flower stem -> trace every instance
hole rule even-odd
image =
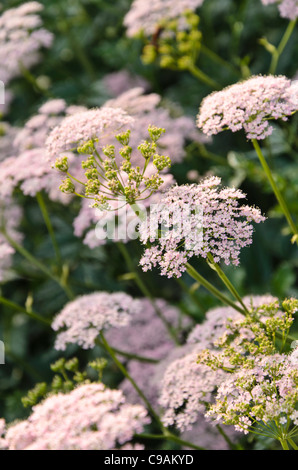
[[[252,138],[252,142],[257,154],[262,166],[271,185],[272,189],[281,208],[285,216],[293,234],[292,243],[296,242],[298,245],[298,231],[296,226],[292,218],[288,208],[285,201],[278,188],[275,182],[270,169],[262,152],[257,140]]]
[[[1,296],[0,297],[0,303],[1,303],[14,310],[22,312],[26,314],[32,318],[39,321],[40,322],[49,326],[51,324],[50,320],[44,318],[40,315],[33,311],[27,309],[12,301]]]
[[[215,263],[213,258],[211,254],[209,252],[207,256],[212,269],[214,269],[215,270],[219,277],[231,293],[235,298],[241,305],[246,313],[247,314],[249,313],[247,309],[247,308],[243,302],[241,297],[233,285],[230,281],[217,263]]]
[[[164,427],[159,417],[152,407],[150,403],[147,398],[131,376],[125,367],[118,359],[112,347],[110,346],[102,332],[100,332],[100,338],[103,346],[114,362],[122,373],[130,382],[138,394],[145,404],[149,412],[159,426],[163,433],[164,431]]]
[[[32,264],[38,268],[41,271],[48,277],[57,283],[65,292],[69,299],[73,299],[74,295],[63,279],[61,279],[54,274],[40,261],[36,258],[21,245],[13,239],[8,234],[3,228],[2,233],[11,246]]]
[[[194,279],[202,285],[212,294],[224,303],[232,307],[239,312],[245,315],[246,313],[243,309],[223,294],[203,277],[197,271],[193,266],[188,263],[186,265],[187,269],[187,273]]]
[[[53,247],[55,251],[57,262],[61,267],[62,263],[62,260],[60,250],[56,239],[55,234],[45,202],[41,192],[36,193],[36,198],[43,216],[43,218],[52,241]]]
[[[241,75],[240,71],[235,68],[235,67],[225,60],[221,58],[218,54],[211,50],[207,47],[205,45],[201,44],[201,52],[211,59],[211,60],[220,65],[231,71],[231,72],[239,77]]]
[[[142,362],[155,364],[159,363],[159,360],[146,357],[131,353],[117,349],[118,348],[110,347],[113,349],[114,353],[124,357],[130,360],[136,360]],[[98,339],[94,341],[96,342],[95,343],[100,346],[103,347],[103,346],[102,342]]]
[[[272,55],[272,58],[269,71],[269,74],[275,74],[277,67],[279,59],[285,48],[295,28],[296,23],[297,19],[290,21],[282,38],[278,46],[274,51]]]
[[[233,444],[233,443],[224,431],[220,425],[216,425],[216,427],[221,435],[222,435],[224,439],[227,443],[230,449],[233,450],[243,450],[242,446],[238,444]]]
[[[279,439],[280,442],[282,446],[283,450],[290,450],[287,443],[287,440],[283,439]]]
[[[207,85],[211,88],[216,90],[220,90],[222,87],[215,81],[203,72],[197,67],[194,65],[189,65],[188,70],[192,75],[198,79],[198,80]]]
[[[290,443],[294,450],[298,450],[298,447],[292,439],[288,438],[289,443]]]

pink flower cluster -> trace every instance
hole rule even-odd
[[[105,89],[111,97],[116,97],[129,90],[133,88],[140,87],[144,89],[145,91],[149,91],[151,85],[143,77],[136,75],[132,75],[128,70],[122,69],[121,70],[107,74],[103,77],[102,82]]]
[[[162,274],[171,277],[180,277],[186,269],[186,265],[189,259],[194,256],[206,258],[209,253],[213,256],[215,262],[224,261],[227,265],[231,264],[238,265],[241,248],[251,244],[253,229],[251,222],[259,223],[265,220],[259,209],[247,206],[240,206],[237,200],[246,197],[241,191],[233,188],[226,188],[220,189],[221,179],[217,177],[210,177],[198,184],[175,186],[167,192],[158,204],[151,207],[150,215],[139,226],[140,239],[143,244],[152,243],[151,247],[146,249],[140,261],[142,267],[145,272],[159,265]]]
[[[12,144],[15,138],[19,131],[19,129],[18,128],[13,126],[6,122],[1,122],[0,127],[0,162],[4,161],[7,157],[13,156],[14,152],[14,148]]]
[[[113,449],[126,444],[133,438],[134,434],[142,432],[145,425],[149,424],[150,420],[144,406],[127,404],[121,391],[108,389],[101,383],[94,383],[81,385],[67,394],[59,394],[50,396],[41,403],[35,406],[32,413],[27,420],[9,426],[1,445],[9,450],[106,450]]]
[[[41,27],[41,19],[38,14],[43,8],[41,3],[33,1],[21,5],[18,7],[6,10],[0,17],[0,78],[5,84],[21,74],[21,67],[29,68],[36,64],[39,60],[39,51],[42,47],[49,48],[53,40],[53,34]]]
[[[89,294],[85,294],[66,304],[59,314],[57,314],[51,326],[55,331],[59,331],[55,343],[55,349],[65,351],[67,344],[73,343],[78,345],[85,349],[93,348],[95,345],[95,341],[101,330],[111,327],[119,328],[125,326],[130,322],[133,315],[139,312],[141,305],[139,301],[134,299],[126,293],[120,292],[113,293],[101,292],[96,292]]]
[[[218,92],[215,92],[203,99],[199,111],[197,118],[197,126],[207,135],[217,134],[224,130],[229,129],[233,132],[243,129],[248,139],[264,139],[272,133],[273,129],[268,120],[277,119],[287,120],[289,116],[298,110],[297,92],[291,86],[291,81],[283,76],[254,76],[244,81],[232,85]]]
[[[6,152],[6,156],[11,158],[5,158],[0,164],[0,172],[3,183],[0,189],[0,197],[5,197],[10,196],[18,185],[25,195],[34,196],[41,190],[45,190],[50,198],[65,203],[69,202],[70,196],[64,194],[58,189],[61,182],[61,176],[51,168],[51,164],[48,160],[45,145],[48,134],[52,127],[57,126],[66,115],[71,115],[79,111],[83,111],[81,107],[73,106],[67,106],[63,99],[54,99],[46,102],[39,108],[38,113],[27,121],[22,129],[8,127],[7,132],[7,136],[0,138],[0,147],[3,139],[3,146],[7,147]],[[74,160],[73,156],[69,153],[69,159],[72,163],[73,173],[75,174],[78,163]]]
[[[295,20],[298,16],[298,0],[261,0],[264,5],[275,4],[276,4],[277,2],[281,17],[286,18],[291,20]]]
[[[226,373],[220,370],[215,371],[207,366],[201,364],[197,364],[197,355],[198,349],[194,346],[192,350],[182,357],[172,362],[167,368],[163,378],[159,402],[164,410],[162,420],[165,426],[170,426],[175,425],[179,430],[184,431],[191,428],[197,421],[200,414],[204,414],[206,410],[206,403],[211,402],[214,393],[216,389],[226,377]]]
[[[172,0],[152,0],[150,3],[145,0],[134,0],[129,11],[124,18],[124,24],[127,29],[127,36],[132,37],[141,32],[148,36],[153,34],[157,27],[161,25],[163,21],[180,17],[186,10],[190,10],[194,11],[203,4],[203,0],[179,0],[179,2]]]
[[[295,408],[298,400],[298,362],[291,361],[286,354],[275,354],[270,356],[266,355],[256,357],[254,363],[249,368],[247,367],[227,376],[226,380],[219,386],[215,403],[206,414],[206,417],[213,419],[217,422],[222,422],[228,424],[234,424],[236,430],[247,434],[251,426],[258,422],[268,423],[273,422],[279,425],[287,423],[290,418],[295,426],[297,423],[297,412]]]

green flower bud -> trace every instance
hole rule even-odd
[[[79,365],[79,363],[78,358],[75,357],[69,360],[65,363],[65,369],[73,372],[77,372]]]
[[[148,132],[152,141],[155,142],[157,142],[161,136],[162,133],[165,133],[165,129],[163,128],[159,128],[155,126],[150,125],[148,128]]]
[[[129,142],[130,136],[131,131],[130,130],[126,130],[128,131],[119,134],[114,137],[124,146],[128,146]]]
[[[165,181],[161,178],[160,178],[158,174],[148,177],[144,178],[144,182],[147,189],[151,191],[157,191],[159,188],[164,182]]]
[[[141,173],[140,172],[140,167],[135,167],[137,168],[132,168],[129,173],[128,179],[130,180],[128,181],[134,181],[138,186],[142,181],[143,177]]]
[[[70,194],[74,193],[75,191],[75,187],[71,179],[69,178],[67,178],[63,180],[62,183],[59,187],[60,190],[65,193]]]
[[[176,35],[176,40],[179,42],[183,42],[187,40],[188,38],[188,33],[185,31],[178,31]]]
[[[154,45],[148,44],[143,49],[143,50],[141,58],[144,64],[149,64],[153,63],[156,59],[157,55],[156,47]]]
[[[121,166],[121,170],[127,173],[131,170],[131,162],[127,161],[125,161]]]
[[[156,150],[156,144],[153,142],[151,143],[147,141],[142,142],[137,148],[145,159],[148,159],[155,154]]]
[[[93,156],[90,156],[86,161],[82,161],[81,165],[83,169],[89,169],[94,168],[96,167],[95,160]]]
[[[153,163],[158,170],[161,171],[165,169],[166,168],[171,166],[171,160],[169,157],[165,156],[161,156],[157,154],[153,156]]]
[[[111,159],[114,159],[115,157],[115,146],[113,145],[108,145],[104,147],[103,146],[102,150],[105,156],[106,156]]]
[[[186,55],[178,59],[177,63],[178,67],[180,70],[184,70],[189,68],[193,65],[193,61],[192,61],[191,57]]]
[[[119,150],[119,153],[124,159],[129,160],[130,160],[132,151],[132,148],[127,145],[124,146],[124,147]]]
[[[90,168],[92,169],[88,169],[85,173],[86,178],[87,176],[87,179],[98,179],[98,172],[96,168]]]
[[[160,66],[163,68],[171,68],[175,67],[175,60],[169,55],[165,55],[160,58]]]
[[[108,184],[108,186],[112,193],[117,194],[118,194],[121,189],[121,186],[119,180],[117,178],[113,178],[115,179],[110,180]]]
[[[92,179],[88,180],[85,186],[85,194],[87,195],[91,195],[98,194],[98,191],[99,193],[101,183],[100,182],[98,179]]]
[[[96,208],[103,211],[111,209],[110,208],[110,206],[107,200],[107,197],[102,195],[95,197],[95,202],[89,207],[94,208]]]
[[[94,141],[98,141],[98,139],[93,139],[95,140],[89,140],[89,141],[84,143],[79,147],[77,149],[78,153],[83,154],[93,154],[95,150]]]
[[[109,180],[114,180],[112,179],[117,178],[117,171],[116,171],[112,169],[113,170],[109,170],[105,172],[105,177]]]
[[[68,163],[68,159],[65,155],[65,157],[59,158],[56,159],[55,164],[55,168],[62,172],[67,172],[69,167]]]
[[[193,42],[200,42],[202,39],[202,35],[201,31],[196,30],[189,32],[189,40]]]
[[[186,12],[185,13],[185,17],[188,24],[189,25],[193,28],[197,28],[200,22],[200,17],[193,12],[192,11],[188,11]]]

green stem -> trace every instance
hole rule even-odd
[[[11,238],[3,228],[2,232],[4,236],[12,247],[18,252],[26,259],[35,266],[41,271],[48,277],[57,283],[65,292],[70,299],[75,298],[71,290],[60,278],[55,275],[41,262],[37,259],[21,245]]]
[[[201,284],[212,294],[224,303],[232,307],[239,312],[245,315],[246,313],[243,309],[223,294],[203,277],[199,274],[195,268],[188,263],[186,265],[187,269],[187,273],[194,279]]]
[[[197,67],[195,65],[191,65],[188,67],[188,71],[201,82],[207,85],[211,88],[216,90],[220,90],[222,87],[215,81],[203,72]]]
[[[192,287],[189,287],[181,278],[177,278],[176,280],[183,290],[185,292],[191,297],[193,301],[199,309],[201,313],[205,313],[203,306],[196,295]],[[195,286],[196,288],[200,287],[198,283],[194,283],[193,286]],[[192,317],[193,319],[193,315],[189,315]]]
[[[142,356],[124,351],[118,349],[110,346],[113,350],[115,354],[117,354],[131,360],[136,360],[140,362],[150,363],[155,364],[159,363],[159,360],[154,359],[147,357]],[[100,340],[96,339],[98,340],[95,340],[95,343],[102,347],[104,347]]]
[[[164,427],[159,417],[152,407],[150,403],[147,398],[131,376],[125,367],[118,359],[113,349],[109,344],[105,338],[102,332],[100,332],[100,336],[102,344],[105,349],[119,369],[122,373],[129,381],[145,404],[149,412],[159,426],[163,433],[164,431]]]
[[[92,63],[89,59],[82,45],[82,42],[77,34],[73,29],[73,25],[68,15],[64,10],[61,4],[60,7],[60,27],[61,31],[67,35],[71,46],[74,52],[76,57],[81,64],[86,73],[91,81],[94,81],[96,78],[96,73]]]
[[[292,218],[288,208],[275,182],[270,169],[262,152],[257,140],[252,138],[252,142],[265,173],[271,185],[272,189],[281,208],[284,214],[293,234],[292,243],[296,242],[298,245],[298,233],[297,228]]]
[[[285,48],[295,28],[297,19],[290,21],[282,38],[278,46],[274,51],[272,55],[272,59],[269,71],[269,74],[275,74],[277,67],[279,59]]]
[[[60,251],[59,246],[56,239],[55,234],[49,215],[44,199],[41,192],[36,193],[36,198],[43,216],[43,218],[50,236],[52,241],[53,247],[54,248],[58,264],[59,264],[60,267],[62,264],[62,260]]]
[[[243,302],[241,297],[233,285],[230,281],[217,263],[215,263],[213,258],[211,254],[209,252],[207,256],[212,268],[215,270],[219,277],[231,293],[240,304],[243,308],[243,310],[247,313],[245,314],[249,314],[248,310],[244,303]]]
[[[283,450],[290,450],[287,443],[287,440],[283,439],[279,439],[280,442],[282,446]]]
[[[44,318],[40,315],[19,305],[16,303],[5,298],[1,296],[0,297],[0,303],[1,303],[14,310],[22,312],[26,314],[32,318],[39,321],[40,322],[49,326],[51,324],[50,320],[48,320]]]
[[[290,443],[294,450],[298,450],[298,447],[295,443],[291,438],[288,438],[289,443]]]
[[[241,446],[237,444],[233,444],[233,443],[224,431],[220,425],[216,425],[216,427],[221,435],[222,435],[224,439],[227,443],[231,450],[242,450],[242,448]]]
[[[211,60],[228,69],[233,73],[239,77],[241,75],[240,71],[235,68],[235,67],[225,60],[221,58],[218,54],[211,50],[207,47],[205,45],[201,44],[201,52],[211,59]]]

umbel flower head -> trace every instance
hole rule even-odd
[[[266,424],[275,423],[275,428],[272,432],[272,427],[258,429],[261,434],[277,438],[297,432],[298,418],[297,408],[298,396],[298,363],[291,360],[291,355],[283,354],[264,355],[256,356],[253,363],[246,367],[239,369],[234,373],[228,375],[226,379],[219,387],[215,404],[211,406],[205,417],[234,426],[236,430],[247,434],[253,425],[260,423]]]
[[[223,260],[227,265],[231,264],[238,265],[241,248],[251,244],[253,230],[252,221],[258,223],[265,220],[259,209],[248,206],[240,206],[238,200],[246,197],[242,191],[232,188],[219,188],[222,179],[216,177],[210,177],[198,184],[175,186],[166,193],[159,203],[152,207],[150,214],[139,226],[140,239],[144,244],[151,243],[151,247],[146,249],[141,259],[140,263],[144,271],[149,270],[158,265],[161,270],[161,274],[170,277],[180,277],[186,269],[186,265],[189,259],[194,256],[206,258],[211,254],[216,263]]]
[[[119,328],[128,324],[131,320],[131,316],[139,312],[141,305],[139,301],[134,299],[126,293],[120,292],[113,293],[101,292],[95,292],[91,294],[85,294],[66,304],[60,313],[58,313],[53,322],[52,327],[55,331],[59,331],[55,344],[56,350],[64,350],[68,344],[73,343],[78,345],[86,349],[94,347],[96,338],[102,330],[111,327]]]
[[[228,129],[234,132],[243,129],[248,139],[264,139],[272,133],[273,129],[269,122],[271,119],[278,119],[287,120],[289,116],[298,110],[297,88],[295,89],[290,80],[283,76],[254,76],[242,82],[230,86],[218,92],[215,92],[203,99],[199,111],[197,118],[197,126],[207,135],[217,134]]]
[[[92,207],[107,210],[111,209],[108,201],[121,201],[125,204],[133,204],[137,201],[146,199],[159,190],[164,183],[161,173],[172,165],[169,156],[160,155],[157,151],[157,142],[166,129],[150,125],[148,129],[149,139],[141,142],[137,148],[142,158],[143,166],[133,166],[131,161],[132,149],[130,145],[130,130],[114,135],[115,130],[132,123],[133,119],[121,109],[105,107],[101,109],[86,111],[64,119],[61,124],[52,131],[47,141],[49,155],[53,157],[68,149],[87,156],[81,163],[84,173],[85,181],[80,180],[69,173],[68,156],[60,156],[56,159],[55,168],[67,176],[63,181],[60,187],[62,192],[73,194],[79,191],[79,195],[95,201]],[[120,145],[116,149],[115,142]]]
[[[123,393],[119,390],[112,390],[106,387],[101,383],[82,384],[67,394],[58,394],[49,396],[41,403],[33,407],[33,411],[28,419],[8,427],[6,434],[0,441],[0,445],[9,450],[107,450],[116,448],[128,442],[133,438],[134,434],[143,432],[144,426],[151,423],[146,410],[143,406],[126,403]],[[2,432],[0,419],[0,438]]]
[[[245,316],[237,314],[231,315],[225,319],[225,330],[219,331],[214,330],[214,335],[208,333],[210,319],[206,320],[207,332],[210,342],[208,349],[198,351],[198,364],[207,366],[214,371],[227,371],[226,378],[219,386],[215,401],[209,408],[206,417],[225,424],[234,425],[236,430],[246,433],[250,431],[279,439],[287,439],[297,431],[297,413],[296,409],[298,396],[298,364],[296,350],[289,353],[280,353],[284,347],[298,307],[298,300],[293,298],[287,299],[280,303],[269,296],[251,297],[251,305],[249,314]],[[203,331],[192,334],[192,340],[200,340]],[[247,305],[247,298],[242,299]]]
[[[274,4],[278,4],[278,7],[281,17],[286,18],[291,20],[295,20],[298,16],[298,0],[261,0],[264,5]]]

